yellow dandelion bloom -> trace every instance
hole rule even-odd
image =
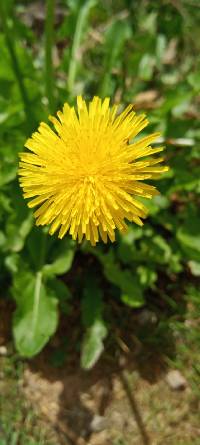
[[[36,225],[43,225],[50,224],[49,234],[53,234],[59,229],[58,237],[62,238],[68,231],[74,240],[81,242],[84,236],[93,246],[101,238],[106,244],[108,236],[111,241],[115,241],[115,228],[123,232],[127,229],[126,220],[142,225],[142,220],[147,214],[147,208],[135,197],[139,196],[151,198],[158,193],[155,187],[140,181],[158,178],[162,172],[168,171],[167,167],[159,166],[162,157],[147,159],[148,156],[162,151],[163,147],[154,148],[150,146],[158,137],[160,133],[154,133],[132,143],[132,139],[149,123],[144,114],[137,115],[130,104],[121,114],[117,114],[118,106],[109,107],[109,98],[102,100],[96,96],[88,105],[79,95],[77,99],[77,111],[66,103],[62,111],[57,113],[58,119],[54,117],[49,118],[55,127],[56,133],[46,123],[41,123],[37,131],[27,141],[25,145],[31,152],[25,152],[20,154],[21,161],[19,170],[20,184],[23,189],[25,198],[34,198],[27,204],[30,208],[39,206],[35,213]]]

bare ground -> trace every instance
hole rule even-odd
[[[85,372],[78,369],[51,369],[41,356],[33,366],[25,368],[24,377],[24,391],[26,396],[33,404],[51,427],[52,437],[56,437],[57,443],[68,445],[112,445],[116,444],[139,445],[171,445],[200,443],[200,428],[199,423],[200,417],[198,413],[199,402],[188,383],[183,390],[172,391],[166,381],[166,374],[162,373],[153,383],[142,378],[138,371],[133,369],[128,371],[120,367],[107,366],[100,363],[95,369],[89,372]]]
[[[77,342],[76,334],[65,361],[57,367],[51,363],[51,357],[60,347],[64,334],[73,337],[73,328],[68,326],[64,333],[64,326],[61,321],[61,329],[54,337],[46,348],[36,358],[29,361],[22,361],[24,369],[19,378],[15,376],[14,384],[19,387],[18,397],[24,397],[26,410],[33,409],[37,417],[36,423],[45,431],[45,445],[196,445],[200,444],[200,416],[199,411],[200,405],[199,394],[193,389],[191,362],[181,371],[186,379],[185,384],[178,390],[173,390],[167,382],[168,367],[166,363],[166,355],[169,351],[169,344],[172,351],[171,355],[175,355],[175,345],[171,338],[166,345],[162,340],[164,350],[160,351],[154,347],[142,345],[134,335],[127,331],[123,337],[115,337],[116,344],[111,343],[98,363],[91,371],[84,371],[80,369],[78,352],[72,353]],[[8,348],[8,360],[12,360],[13,346],[10,350],[10,311],[9,305],[7,310],[3,306],[4,318],[0,332],[0,343]],[[1,392],[4,398],[10,399],[12,405],[13,391],[9,376],[2,371],[0,382]],[[128,323],[133,323],[135,315],[131,313]]]

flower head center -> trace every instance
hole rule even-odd
[[[87,184],[95,184],[96,180],[96,176],[98,175],[93,175],[87,174],[89,175],[85,175],[84,179],[84,183]]]

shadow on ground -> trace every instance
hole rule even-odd
[[[115,306],[113,317],[115,322],[111,329],[112,334],[108,339],[103,356],[92,370],[84,371],[80,369],[79,354],[76,350],[78,342],[80,344],[79,332],[75,328],[79,317],[78,310],[70,320],[62,319],[59,330],[48,346],[40,355],[29,363],[29,367],[25,373],[25,392],[39,405],[42,412],[53,425],[60,444],[71,445],[93,444],[106,445],[113,444],[111,438],[115,436],[115,428],[122,432],[122,436],[132,437],[133,431],[137,431],[138,441],[141,445],[147,445],[151,444],[151,438],[146,426],[146,418],[143,414],[147,402],[142,398],[141,402],[137,397],[139,384],[141,392],[164,377],[166,366],[166,357],[173,357],[175,353],[175,346],[172,334],[167,326],[167,319],[162,316],[160,321],[158,315],[146,309],[135,311],[126,308]],[[120,312],[120,318],[127,321],[125,323],[115,323],[118,318],[116,312]],[[73,338],[72,344],[67,344],[65,351],[65,338]],[[58,363],[59,353],[63,363]],[[111,431],[106,435],[105,430]]]

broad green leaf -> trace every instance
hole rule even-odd
[[[165,238],[159,235],[155,235],[153,238],[153,243],[155,250],[155,255],[160,256],[160,260],[162,263],[167,263],[169,260],[171,256],[171,248],[165,239]],[[159,259],[157,256],[158,260],[159,260]]]
[[[120,288],[122,292],[121,295],[121,299],[124,303],[133,308],[137,308],[142,306],[143,304],[144,306],[145,301],[143,293],[143,289],[141,285],[137,276],[133,277],[133,275],[130,271],[126,270],[119,274],[120,275],[116,283]]]
[[[102,292],[98,284],[97,278],[89,275],[86,278],[82,302],[82,319],[83,323],[86,328],[86,332],[83,341],[81,351],[81,364],[84,369],[89,369],[95,364],[102,352],[104,348],[103,341],[107,334],[107,329],[102,317],[103,307],[102,296]]]
[[[188,262],[188,264],[192,274],[195,276],[200,276],[200,260],[199,262],[191,260],[191,261]]]
[[[170,246],[165,239],[165,238],[160,235],[156,235],[149,237],[145,237],[141,240],[140,249],[142,256],[142,260],[146,263],[156,263],[160,265],[164,264],[168,264],[170,259],[172,255],[171,247]]]
[[[28,209],[26,204],[24,200],[21,195],[21,191],[19,188],[18,184],[14,182],[10,188],[9,193],[12,207],[12,211],[7,218],[5,231],[6,239],[6,244],[5,249],[13,252],[17,252],[21,251],[24,246],[25,240],[31,229],[33,225],[33,221],[32,212]]]
[[[179,227],[177,231],[177,238],[182,248],[187,256],[187,258],[198,262],[200,261],[200,234],[199,223],[200,219],[196,212],[190,212],[188,208],[188,217],[184,224]]]
[[[13,252],[17,252],[21,251],[24,246],[24,244],[26,237],[30,231],[32,227],[33,223],[33,220],[31,212],[30,212],[24,220],[22,222],[20,215],[17,215],[13,213],[11,218],[6,227],[6,235],[7,239],[5,248]]]
[[[89,276],[89,273],[88,275],[85,282],[82,301],[81,307],[82,311],[82,320],[85,327],[89,327],[93,324],[94,320],[98,319],[102,317],[103,306],[102,297],[102,292],[98,284],[96,277]]]
[[[43,272],[44,276],[48,276],[49,277],[55,275],[61,275],[69,271],[72,265],[73,259],[74,259],[75,249],[75,244],[70,240],[65,241],[67,242],[63,241],[59,242],[59,245],[57,249],[55,247],[53,254],[52,262],[53,263],[44,265],[43,270]]]
[[[35,276],[30,272],[23,270],[15,277],[12,292],[16,302],[17,308],[14,315],[13,322],[13,331],[16,348],[21,355],[25,357],[31,357],[38,353],[42,349],[49,339],[54,333],[56,329],[58,321],[57,304],[57,300],[56,296],[52,291],[45,287],[42,281],[42,273],[38,272]]]
[[[7,268],[12,274],[16,274],[18,271],[21,264],[20,263],[20,257],[18,253],[13,253],[9,255],[8,255],[5,260],[5,264]]]
[[[81,365],[83,368],[88,370],[92,368],[99,358],[104,348],[103,341],[105,338],[107,334],[107,329],[103,321],[98,319],[94,321],[94,322],[87,330],[85,334],[82,346],[81,357]]]
[[[27,254],[28,254],[30,265],[31,268],[36,271],[42,267],[46,260],[49,256],[49,250],[51,245],[52,239],[52,237],[48,236],[44,228],[33,226],[32,230],[31,231],[28,235],[26,241]]]
[[[123,241],[123,237],[120,241],[118,248],[118,258],[122,263],[123,264],[127,265],[135,263],[137,263],[143,260],[143,256],[140,251],[137,250],[135,244],[133,241],[132,245]]]
[[[30,212],[22,222],[20,222],[18,226],[18,224],[19,218],[18,220],[17,215],[12,215],[17,217],[16,218],[12,218],[8,223],[6,227],[6,237],[7,235],[6,249],[10,250],[13,252],[18,252],[22,250],[26,237],[32,228],[33,222],[32,214]]]
[[[55,293],[56,296],[59,302],[59,307],[61,311],[61,313],[68,314],[69,314],[71,309],[70,302],[70,301],[72,297],[71,292],[67,285],[62,281],[56,277],[54,277],[49,280],[48,278],[48,288]]]
[[[140,261],[140,254],[137,249],[135,245],[135,241],[141,239],[144,234],[142,228],[137,226],[130,225],[126,233],[122,235],[121,233],[119,236],[120,239],[117,248],[117,255],[120,261],[124,264],[132,264],[133,261],[136,262]]]
[[[143,294],[143,290],[140,284],[137,276],[132,273],[129,269],[121,269],[120,265],[115,260],[113,252],[110,250],[108,254],[103,254],[96,250],[96,255],[100,260],[103,266],[105,276],[111,283],[119,287],[121,291],[121,297],[122,301],[129,305],[129,306],[137,308],[142,306],[145,302]]]

